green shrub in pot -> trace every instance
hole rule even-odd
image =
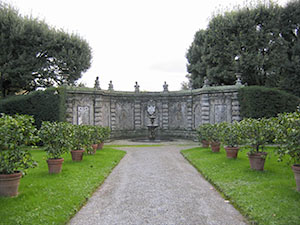
[[[36,143],[39,139],[36,133],[37,131],[34,125],[34,121],[33,117],[26,115],[16,115],[12,116],[1,114],[0,121],[0,196],[14,196],[18,194],[19,181],[23,173],[25,173],[28,168],[34,168],[37,164],[32,158],[30,152],[24,148],[22,148],[22,145],[28,145]]]

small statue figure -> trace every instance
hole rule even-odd
[[[242,85],[241,77],[241,73],[236,73],[236,77],[237,79],[235,83],[235,85],[239,85],[238,86]]]
[[[168,85],[165,80],[163,87],[163,92],[168,92]]]
[[[138,93],[139,93],[139,89],[140,85],[139,87],[138,82],[135,82],[135,86],[134,86],[135,88],[135,92]]]
[[[108,88],[109,91],[113,91],[114,90],[113,87],[112,81],[110,81]]]
[[[211,86],[209,85],[209,81],[205,76],[204,78],[204,83],[203,88]]]
[[[100,90],[100,88],[99,77],[97,76],[95,81],[94,88]]]

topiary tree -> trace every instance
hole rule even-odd
[[[24,17],[19,14],[17,10],[10,6],[0,2],[0,19],[1,23],[0,28],[0,90],[3,97],[17,93],[31,91],[41,87],[43,88],[55,85],[72,84],[81,77],[82,73],[86,71],[90,66],[91,62],[91,50],[87,42],[77,35],[64,33],[64,31],[51,28],[44,22],[30,17]]]

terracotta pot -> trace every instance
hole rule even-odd
[[[292,165],[292,170],[293,170],[296,182],[296,187],[298,192],[300,192],[300,166],[299,164],[296,164]]]
[[[202,145],[203,148],[208,148],[209,146],[209,142],[206,140],[203,140],[201,141]]]
[[[102,143],[98,143],[98,149],[97,147],[98,150],[103,149],[104,143],[105,142],[100,142]]]
[[[83,157],[84,150],[71,150],[72,160],[73,161],[81,161]]]
[[[239,149],[239,147],[233,147],[225,146],[224,149],[225,149],[227,158],[237,158],[238,153]]]
[[[212,142],[210,143],[211,147],[211,150],[214,152],[219,152],[220,150],[220,143],[218,142]]]
[[[251,169],[257,170],[259,171],[263,171],[264,169],[265,159],[267,155],[267,153],[265,152],[260,152],[256,153],[248,153],[249,160]]]
[[[0,174],[0,196],[8,197],[17,196],[18,194],[18,189],[21,177],[22,177],[22,173],[21,172],[17,172],[13,174]]]
[[[52,173],[56,174],[61,172],[62,164],[64,160],[65,159],[61,158],[59,159],[49,159],[47,160],[48,166],[49,175],[50,174],[54,174]]]

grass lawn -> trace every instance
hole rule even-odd
[[[72,216],[82,207],[95,190],[105,179],[122,158],[125,154],[125,152],[113,149],[109,147],[104,147],[103,150],[98,150],[95,155],[89,155],[85,154],[82,162],[73,162],[70,153],[64,155],[64,161],[61,173],[49,175],[46,160],[46,153],[41,150],[31,150],[33,157],[38,163],[38,167],[28,171],[28,174],[21,179],[18,196],[13,198],[8,198],[0,197],[0,225],[35,224],[66,224]]]
[[[275,155],[271,153],[271,157],[267,157],[264,172],[254,171],[250,169],[249,161],[246,154],[247,150],[240,151],[237,159],[226,159],[225,150],[221,148],[220,153],[214,153],[208,148],[203,148],[200,147],[182,151],[183,156],[188,159],[208,181],[214,185],[236,208],[254,224],[278,224],[287,225],[300,224],[300,193],[296,191],[296,186],[293,173],[290,166],[284,162],[278,163]],[[269,156],[273,149],[268,147]]]

